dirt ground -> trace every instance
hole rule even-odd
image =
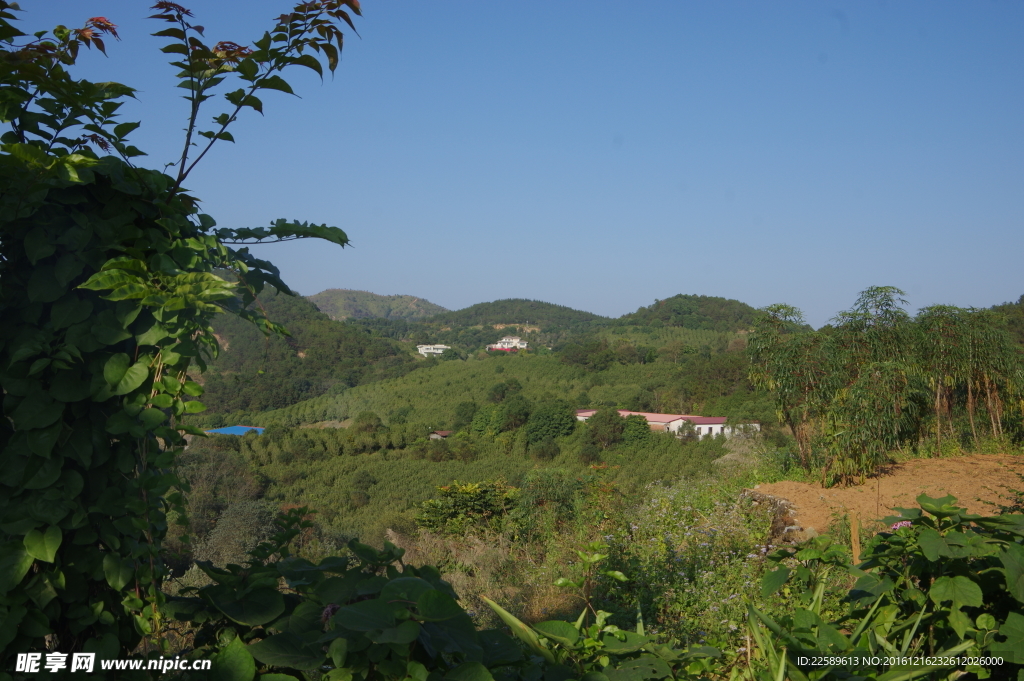
[[[984,514],[997,512],[996,504],[1005,502],[1010,489],[1024,489],[1024,482],[1013,473],[1024,473],[1024,456],[979,454],[945,459],[917,459],[894,465],[890,470],[876,478],[869,478],[864,486],[825,489],[817,485],[787,481],[756,486],[758,492],[785,499],[794,504],[796,524],[808,531],[812,527],[818,534],[826,532],[834,514],[855,513],[866,528],[875,520],[892,514],[892,507],[916,507],[916,496],[925,493],[932,497],[941,497],[950,494],[957,498],[958,505],[967,507],[970,512]]]

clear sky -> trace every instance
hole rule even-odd
[[[869,285],[895,285],[907,291],[912,309],[935,303],[982,307],[1017,299],[1024,291],[1024,2],[805,2],[565,1],[542,3],[453,0],[442,2],[366,0],[335,77],[322,83],[308,70],[289,77],[301,99],[273,92],[264,97],[266,117],[251,112],[232,130],[238,143],[217,146],[187,183],[221,226],[258,226],[283,216],[345,228],[355,247],[343,250],[312,241],[260,248],[302,294],[338,287],[419,296],[452,309],[501,298],[536,298],[614,317],[680,292],[722,296],[761,306],[782,301],[803,309],[809,322],[819,327]],[[81,77],[124,82],[141,90],[123,117],[144,122],[132,138],[156,168],[178,155],[186,110],[153,32],[164,26],[146,18],[150,2],[119,0],[23,0],[22,28],[38,29],[102,14],[119,25],[122,41],[81,59]],[[185,0],[210,39],[250,43],[291,5],[280,0]]]

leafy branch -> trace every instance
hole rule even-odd
[[[311,69],[323,78],[322,54],[332,74],[338,65],[344,37],[338,23],[343,22],[356,31],[347,8],[357,15],[361,15],[359,0],[324,0],[298,3],[290,13],[279,16],[275,27],[254,43],[254,49],[228,41],[217,42],[212,48],[202,41],[204,27],[190,24],[191,11],[175,3],[161,0],[152,7],[159,12],[152,17],[175,25],[152,35],[174,38],[174,42],[162,48],[162,52],[183,55],[183,59],[170,63],[182,70],[177,75],[188,94],[184,97],[190,102],[190,112],[182,154],[177,162],[178,172],[172,192],[177,191],[196,165],[219,140],[235,142],[228,128],[245,106],[263,114],[263,103],[255,94],[258,90],[267,89],[294,94],[290,85],[279,75],[287,67],[298,65]],[[213,117],[215,129],[197,130],[199,107],[212,96],[210,92],[232,72],[248,84],[223,95],[232,108]],[[208,140],[194,159],[189,159],[195,134]]]

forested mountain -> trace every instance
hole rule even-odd
[[[253,325],[233,315],[225,314],[217,316],[213,326],[221,345],[221,351],[202,378],[205,385],[204,403],[212,411],[260,411],[282,407],[338,389],[403,374],[416,367],[416,361],[408,351],[392,340],[373,333],[363,327],[332,320],[308,300],[267,291],[258,299],[269,318],[285,326],[291,335],[287,337],[266,337]]]
[[[607,321],[607,318],[595,314],[541,301],[522,299],[506,299],[485,303],[480,303],[457,311],[438,314],[423,320],[428,323],[451,327],[463,327],[479,325],[514,324],[542,327],[565,327],[587,322]]]
[[[306,297],[333,320],[341,320],[352,318],[376,318],[412,320],[447,312],[447,309],[424,299],[409,295],[380,295],[364,291],[341,289],[329,289]]]
[[[750,329],[753,325],[756,312],[755,308],[736,300],[712,296],[679,294],[666,299],[657,301],[651,306],[639,308],[636,312],[625,315],[616,320],[616,324],[629,325],[659,325],[714,331],[741,331]]]
[[[747,377],[748,365],[744,351],[734,350],[715,354],[689,353],[644,361],[638,355],[618,351],[588,363],[569,353],[528,354],[475,357],[463,361],[421,362],[423,369],[404,376],[361,385],[337,394],[328,394],[281,409],[259,413],[234,413],[227,419],[259,426],[274,425],[295,426],[326,421],[341,421],[371,411],[386,425],[411,424],[423,432],[458,427],[460,405],[469,402],[478,410],[504,396],[508,385],[530,403],[557,399],[569,402],[574,408],[610,406],[634,410],[673,413],[707,413],[742,420],[774,421],[773,411],[766,400],[754,394]],[[207,425],[222,424],[206,415],[201,421]]]
[[[621,365],[680,364],[708,360],[715,355],[743,350],[743,339],[732,330],[743,328],[752,308],[736,301],[704,296],[679,296],[616,320],[564,306],[522,299],[499,300],[421,319],[400,316],[411,312],[413,297],[385,296],[334,289],[303,299],[269,293],[260,299],[269,317],[289,329],[290,338],[265,338],[257,329],[235,317],[223,314],[215,325],[223,350],[204,379],[209,413],[241,412],[254,415],[381,379],[399,377],[413,369],[432,365],[415,353],[414,344],[442,343],[453,347],[458,357],[482,359],[484,346],[512,333],[529,341],[529,354],[554,352],[556,363],[599,373]],[[323,307],[350,305],[346,310],[374,310],[377,316],[354,316],[345,321],[334,321]],[[628,406],[635,403],[623,393],[600,401]],[[658,399],[634,406],[654,409]],[[418,300],[422,310],[433,304]]]

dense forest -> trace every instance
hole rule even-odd
[[[641,308],[616,320],[617,324],[643,326],[674,326],[689,329],[720,331],[734,331],[752,328],[757,310],[742,302],[713,296],[680,294],[663,300],[656,301],[653,305]]]
[[[204,401],[210,411],[221,412],[242,410],[255,412],[280,408],[333,391],[386,378],[402,375],[415,367],[416,362],[407,350],[392,340],[372,334],[365,328],[332,320],[308,300],[269,290],[259,297],[258,304],[267,315],[288,329],[289,336],[265,335],[255,326],[233,315],[217,315],[213,327],[220,344],[219,354],[209,362],[210,369],[201,377],[205,388]]]

